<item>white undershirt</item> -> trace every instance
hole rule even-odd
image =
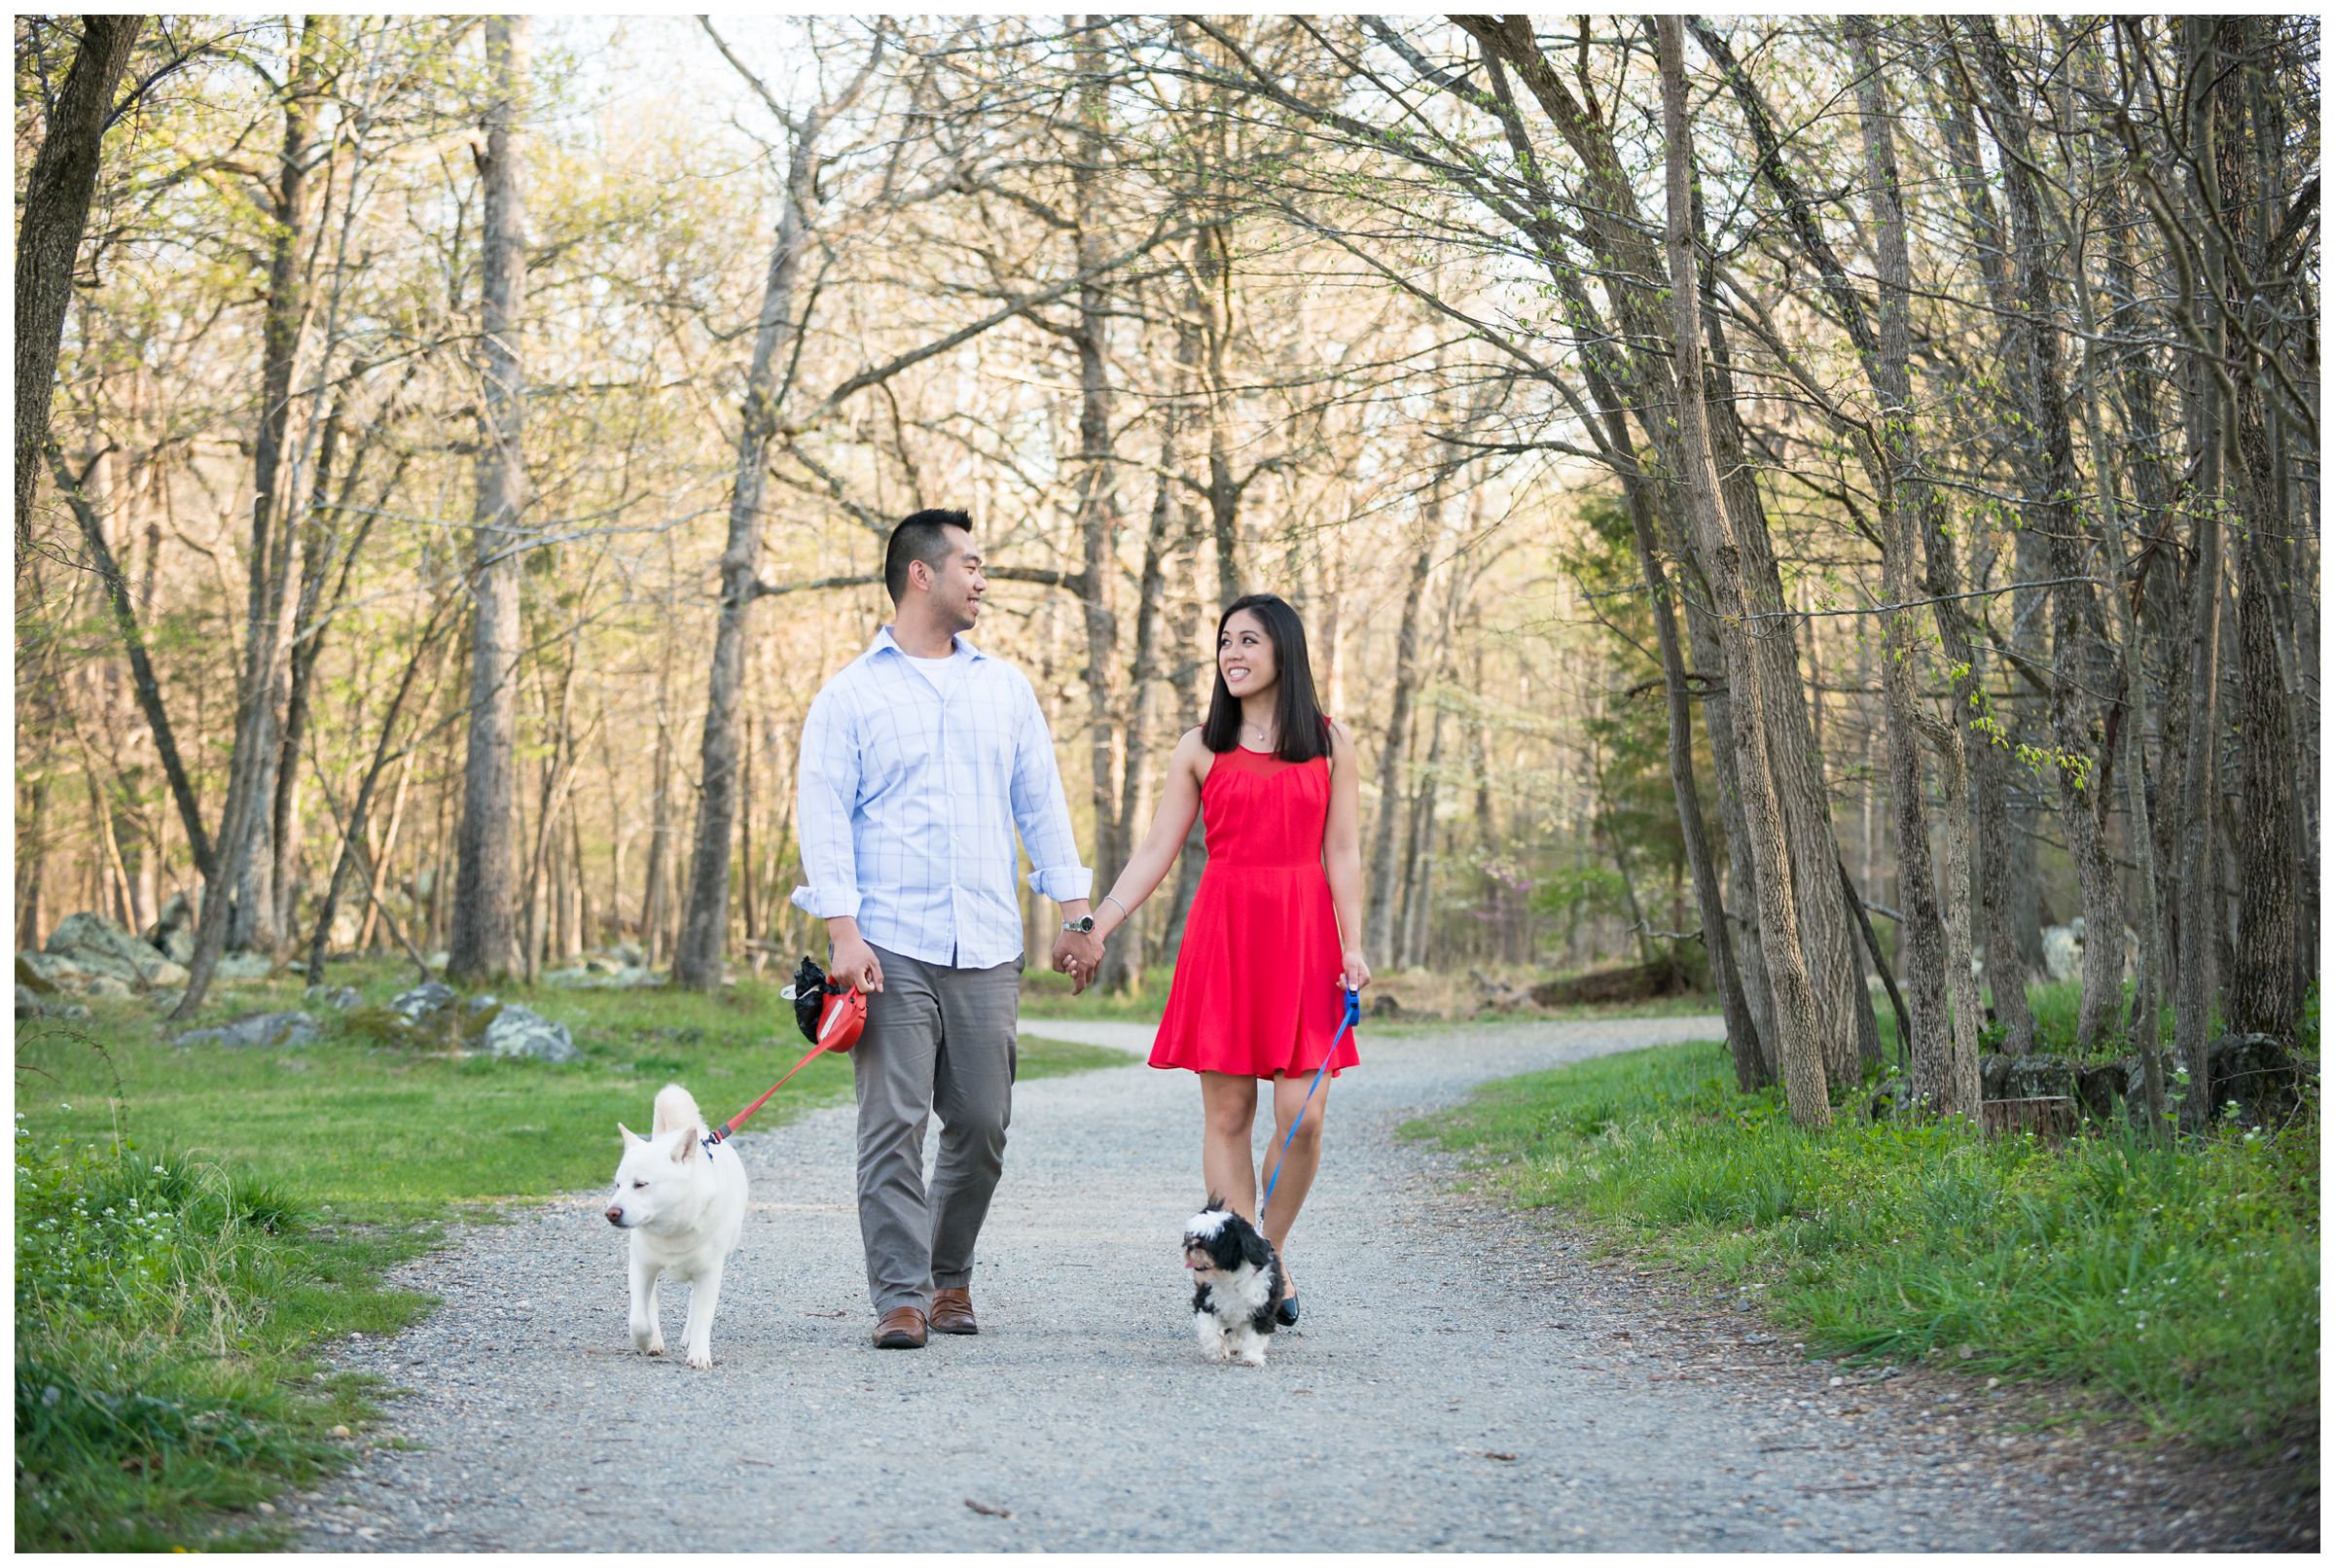
[[[937,694],[945,699],[952,677],[955,656],[953,646],[951,653],[937,658],[925,658],[910,655],[906,656],[934,688]]]

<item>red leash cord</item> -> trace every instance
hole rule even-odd
[[[735,1116],[715,1129],[705,1141],[709,1146],[724,1142],[733,1131],[760,1110],[773,1094],[814,1058],[831,1048],[824,1044],[814,1044],[808,1051],[772,1087]]]

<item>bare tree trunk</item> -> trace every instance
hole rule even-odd
[[[1992,743],[1967,750],[1977,859],[1986,870],[1977,887],[1986,968],[2006,1053],[2025,1054],[2034,1050],[2034,1022],[2026,992],[2029,978],[2041,964],[2039,895],[2032,808],[2009,803],[2009,770]],[[1934,87],[1932,93],[1989,301],[1998,325],[2001,363],[2015,366],[2021,359],[2007,251],[1979,151],[1970,92]],[[2010,665],[2016,682],[2043,668],[2044,590],[2024,588],[2011,594]],[[1940,575],[1956,565],[1952,548],[1940,532],[1946,519],[1935,511],[1924,521],[1932,594],[1959,591],[1958,580]],[[2016,532],[2014,582],[2031,582],[2049,576],[2044,542],[2029,527]],[[1955,652],[1950,635],[1948,659],[1970,668],[1966,691],[1957,688],[1959,702],[1981,688],[1982,652],[1966,634],[1967,654]],[[2030,435],[2014,447],[2026,494],[2041,490]],[[2011,700],[1990,716],[2013,742],[2024,729],[2025,700]],[[1963,621],[1959,607],[1941,604],[1941,615]]]
[[[791,144],[785,195],[766,279],[741,412],[726,548],[720,563],[722,586],[700,747],[700,809],[695,827],[686,910],[671,971],[675,983],[705,991],[716,987],[723,978],[729,926],[732,843],[736,819],[740,695],[751,607],[758,594],[763,499],[782,391],[779,380],[796,339],[795,294],[817,202],[822,138],[830,124],[860,92],[883,52],[880,32],[865,64],[840,97],[788,122]]]
[[[102,140],[112,116],[117,88],[146,18],[141,16],[85,16],[81,41],[26,180],[18,212],[15,286],[15,485],[16,573],[19,578],[29,557],[31,508],[48,433],[64,319],[73,297],[73,273],[100,166]]]
[[[1416,547],[1406,587],[1398,631],[1389,714],[1378,766],[1378,806],[1373,818],[1365,919],[1369,949],[1392,963],[1400,887],[1395,860],[1396,830],[1400,817],[1402,772],[1410,746],[1415,691],[1419,669],[1419,647],[1421,601],[1433,567],[1442,516],[1442,492],[1440,479],[1421,499]]]
[[[473,983],[509,970],[513,955],[514,825],[518,665],[521,650],[521,518],[527,502],[523,448],[524,386],[519,341],[525,288],[524,210],[516,132],[520,101],[527,89],[529,18],[493,16],[486,21],[486,47],[495,96],[486,113],[480,374],[483,412],[474,513],[475,553],[470,715],[448,980]]]
[[[279,506],[294,376],[305,316],[305,280],[300,256],[309,229],[306,180],[313,155],[313,97],[320,90],[323,60],[334,23],[313,13],[304,19],[284,103],[284,133],[278,159],[267,303],[263,320],[261,416],[256,438],[245,646],[238,682],[235,730],[217,852],[206,879],[188,983],[171,1019],[183,1022],[199,1007],[229,940],[236,890],[249,891],[247,877],[268,820],[270,770],[277,757],[276,697],[290,634],[291,520],[297,506],[287,492]]]
[[[2174,998],[2176,1060],[2189,1076],[2180,1115],[2184,1125],[2202,1125],[2209,1107],[2205,1055],[2223,904],[2214,851],[2219,791],[2218,699],[2221,683],[2221,545],[2232,422],[2228,387],[2211,369],[2226,357],[2227,323],[2219,305],[2227,296],[2227,255],[2209,237],[2204,246],[2203,299],[2191,292],[2179,303],[2194,315],[2209,351],[2192,370],[2190,436],[2198,475],[2190,492],[2195,541],[2190,574],[2188,716],[2181,789],[2179,879],[2183,903]],[[2185,64],[2190,85],[2188,131],[2194,154],[2189,194],[2194,219],[2204,228],[2204,215],[2220,209],[2218,161],[2213,153],[2212,92],[2205,85],[2220,67],[2215,55],[2216,18],[2193,17],[2183,19]]]
[[[1867,182],[1873,205],[1878,288],[1870,344],[1859,342],[1879,414],[1870,470],[1882,487],[1883,592],[1892,605],[1912,605],[1920,596],[1921,515],[1930,490],[1916,445],[1910,372],[1910,262],[1896,160],[1889,140],[1893,122],[1870,30],[1853,17],[1844,24],[1856,76]],[[1917,610],[1892,609],[1883,617],[1882,670],[1890,793],[1896,827],[1902,954],[1909,981],[1911,1088],[1915,1099],[1947,1114],[1977,1115],[1976,1099],[1955,1103],[1961,1075],[1949,1014],[1946,935],[1931,860],[1916,662],[1922,645]],[[1842,277],[1840,290],[1861,323],[1863,306]],[[1955,943],[1966,959],[1970,942],[1966,925]],[[1958,725],[1951,743],[1961,744]]]
[[[1732,625],[1730,674],[1738,703],[1736,728],[1745,792],[1745,816],[1758,863],[1763,939],[1785,1027],[1778,1047],[1792,1119],[1803,1125],[1826,1125],[1831,1118],[1817,1000],[1801,942],[1796,896],[1787,855],[1783,818],[1769,763],[1764,683],[1750,650],[1741,572],[1742,554],[1719,496],[1719,476],[1711,451],[1705,401],[1700,293],[1692,245],[1691,142],[1687,120],[1681,26],[1675,17],[1664,17],[1657,22],[1664,103],[1668,213],[1665,231],[1673,321],[1672,345],[1677,368],[1679,424],[1688,490],[1698,527],[1719,568],[1711,584]]]
[[[2087,929],[2077,1033],[2079,1049],[2099,1049],[2120,1033],[2124,912],[2106,837],[2102,799],[2093,784],[2103,759],[2097,754],[2095,691],[2104,689],[2105,640],[2096,595],[2086,582],[2062,582],[2053,588],[2053,728],[2063,822],[2081,889]],[[2053,577],[2083,580],[2089,574],[2092,533],[2073,505],[2079,482],[2071,443],[2069,407],[2064,386],[2040,193],[2033,173],[2028,123],[2006,54],[1991,21],[1976,17],[1968,23],[1992,93],[1987,105],[1994,135],[2003,155],[2022,331],[2045,456],[2045,486],[2035,525],[2046,535]]]
[[[1665,572],[1655,552],[1649,485],[1640,478],[1625,474],[1623,481],[1640,573],[1647,585],[1668,705],[1668,762],[1678,807],[1684,852],[1692,877],[1713,986],[1719,991],[1739,1088],[1747,1092],[1774,1081],[1776,1067],[1762,1052],[1762,1028],[1754,1016],[1737,962],[1738,949],[1720,890],[1717,870],[1706,833],[1693,760],[1693,740],[1687,683]]]
[[[1182,543],[1171,535],[1177,511],[1174,494],[1179,458],[1180,408],[1172,399],[1163,408],[1158,481],[1148,524],[1137,599],[1137,613],[1129,692],[1129,714],[1119,816],[1128,843],[1150,807],[1151,742],[1159,669],[1159,642],[1164,619],[1168,558]],[[1126,937],[1108,946],[1096,982],[1111,990],[1131,989],[1139,982],[1144,928],[1141,912],[1130,919]]]
[[[431,617],[406,664],[382,719],[379,738],[345,822],[341,851],[321,899],[310,939],[305,975],[307,984],[322,984],[331,930],[347,877],[356,873],[363,854],[370,810],[381,774],[393,755],[391,748],[402,709],[425,662],[436,662],[429,658],[448,617],[444,605]],[[401,775],[388,832],[369,882],[369,916],[379,905],[384,870],[393,842],[397,814],[403,803],[405,777]],[[412,746],[397,754],[410,761]]]
[[[2285,514],[2283,416],[2262,397],[2259,343],[2278,344],[2280,328],[2258,290],[2231,301],[2253,341],[2242,348],[2240,374],[2233,374],[2237,500],[2246,524],[2235,538],[2239,669],[2238,920],[2225,1010],[2229,1028],[2292,1042],[2301,1016],[2307,973],[2296,965],[2300,864],[2303,856],[2293,727],[2281,651]],[[2257,20],[2230,16],[2221,21],[2222,77],[2215,94],[2222,208],[2217,229],[2237,237],[2237,275],[2260,281],[2268,275],[2270,163],[2283,138],[2251,48]]]
[[[1441,780],[1441,760],[1447,713],[1438,705],[1429,726],[1429,745],[1410,804],[1410,819],[1397,940],[1388,953],[1396,968],[1418,968],[1426,965],[1425,936],[1430,904],[1435,822]]]
[[[665,957],[665,932],[669,922],[670,893],[668,887],[671,833],[670,812],[671,754],[670,731],[662,681],[657,715],[657,732],[652,768],[652,822],[641,912],[641,945],[646,962],[653,967]]]
[[[1076,153],[1071,168],[1076,264],[1082,277],[1070,338],[1079,369],[1077,514],[1082,546],[1081,605],[1085,638],[1090,776],[1096,886],[1108,888],[1125,863],[1131,823],[1122,823],[1114,768],[1117,702],[1114,689],[1119,638],[1117,614],[1119,504],[1111,458],[1111,388],[1107,357],[1111,297],[1101,278],[1108,252],[1107,217],[1102,195],[1108,157],[1107,84],[1094,16],[1074,22],[1077,121]]]

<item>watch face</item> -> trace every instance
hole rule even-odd
[[[1083,934],[1089,934],[1094,930],[1095,922],[1093,915],[1088,915],[1072,921],[1065,922],[1065,929]]]

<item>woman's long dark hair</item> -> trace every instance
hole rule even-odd
[[[1226,608],[1217,627],[1217,641],[1220,648],[1226,624],[1234,614],[1247,610],[1260,621],[1274,649],[1277,674],[1275,713],[1277,739],[1275,755],[1284,761],[1303,764],[1331,751],[1329,724],[1318,703],[1302,623],[1294,609],[1277,595],[1260,592],[1239,597]],[[1227,753],[1239,744],[1240,704],[1229,692],[1219,664],[1203,731],[1203,742],[1212,753]]]

